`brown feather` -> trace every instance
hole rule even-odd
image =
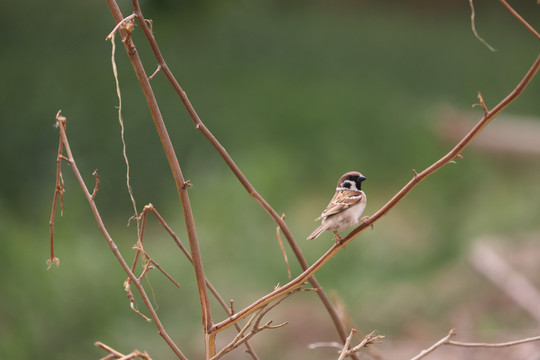
[[[344,189],[342,190],[338,190],[335,194],[325,210],[323,212],[320,217],[316,219],[316,220],[336,214],[345,210],[358,203],[363,199],[364,195],[362,191]]]

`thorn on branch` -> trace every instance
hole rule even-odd
[[[482,95],[479,91],[477,97],[478,95],[479,103],[477,104],[473,104],[472,107],[481,106],[483,110],[484,114],[484,116],[488,114],[489,112],[489,111],[486,106]]]
[[[148,24],[148,28],[149,28],[151,33],[153,34],[153,20],[151,19],[144,19],[144,21]]]
[[[91,193],[91,198],[94,199],[97,193],[99,186],[100,181],[99,180],[99,176],[97,172],[97,170],[93,170],[95,171],[91,174],[95,177],[96,181],[96,183],[92,195]]]
[[[235,314],[234,305],[234,299],[230,299],[229,302],[230,303],[229,308],[229,315],[231,315]]]
[[[415,168],[414,170],[413,168],[414,178],[418,177],[418,173]]]
[[[162,68],[161,65],[158,65],[157,69],[156,69],[152,75],[147,78],[150,80],[152,80],[157,73],[161,71]]]
[[[192,186],[192,185],[190,181],[191,180],[187,180],[182,184],[181,188],[185,190],[185,189],[189,187],[190,189]]]

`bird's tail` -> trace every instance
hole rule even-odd
[[[319,227],[315,229],[311,235],[309,235],[307,239],[310,240],[314,239],[321,235],[326,229],[327,231],[327,225],[323,223]]]

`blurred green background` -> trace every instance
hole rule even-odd
[[[333,193],[335,182],[344,171],[359,170],[369,178],[363,185],[369,199],[365,215],[371,215],[411,178],[413,169],[422,170],[450,150],[455,142],[440,132],[454,112],[480,119],[481,108],[471,109],[480,90],[489,106],[495,105],[512,90],[538,55],[538,42],[498,2],[476,1],[476,26],[481,35],[499,51],[491,52],[471,33],[469,1],[368,2],[364,1],[142,1],[144,15],[154,20],[154,33],[168,63],[204,122],[224,146],[258,191],[285,218],[308,260],[313,263],[332,243],[331,233],[311,242],[304,241]],[[68,120],[68,134],[74,156],[89,188],[93,187],[92,171],[98,169],[101,183],[96,200],[107,228],[130,263],[136,238],[135,225],[126,226],[132,211],[125,183],[115,87],[110,63],[111,43],[104,40],[115,24],[104,1],[38,1],[0,2],[2,38],[0,106],[2,110],[0,225],[3,265],[0,275],[0,359],[96,359],[106,354],[92,344],[99,340],[122,352],[145,349],[155,359],[174,358],[154,328],[131,311],[122,286],[125,277],[100,233],[71,169],[64,163],[65,213],[56,219],[55,249],[62,266],[47,271],[45,262],[49,254],[49,219],[54,188],[58,135],[54,118],[60,108]],[[463,152],[464,159],[447,166],[421,184],[371,230],[354,240],[317,274],[322,286],[347,308],[351,320],[362,333],[376,330],[388,338],[376,348],[387,358],[409,358],[456,327],[463,340],[494,340],[539,335],[539,324],[471,266],[469,259],[472,242],[482,237],[539,287],[540,156],[472,147]],[[248,195],[194,125],[162,74],[151,80],[186,178],[193,184],[190,194],[207,276],[226,299],[234,298],[237,310],[287,281],[287,273],[275,234],[275,224]],[[172,177],[139,87],[124,50],[117,39],[117,55],[132,185],[139,209],[151,202],[186,243],[185,229]],[[148,252],[183,286],[179,290],[156,271],[150,272],[147,288],[169,333],[190,358],[202,358],[200,310],[191,268],[156,221],[151,219],[145,239]],[[258,335],[253,344],[264,359],[336,358],[334,350],[306,350],[309,342],[337,340],[332,325],[314,293],[301,293],[285,302],[269,316],[277,321],[291,320],[286,328]],[[503,121],[519,125],[521,115],[540,127],[540,82],[535,78],[525,92],[488,129]],[[512,4],[537,30],[540,26],[538,7],[534,1],[516,1]],[[133,37],[149,75],[157,66],[138,26]],[[214,303],[215,320],[224,319],[223,311]],[[130,11],[130,1],[119,2],[126,16]],[[248,359],[239,349],[229,359]],[[293,275],[300,271],[289,251]],[[218,337],[221,346],[232,333]]]

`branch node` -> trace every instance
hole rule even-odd
[[[185,180],[181,186],[181,188],[185,190],[185,189],[189,187],[190,189],[192,186],[192,185],[190,181],[191,180],[186,180],[186,182]]]
[[[477,96],[479,100],[479,103],[476,103],[472,105],[472,107],[481,106],[483,110],[485,117],[489,112],[489,111],[486,105],[482,95],[479,91]]]
[[[157,73],[161,71],[162,68],[161,65],[158,65],[157,69],[156,69],[152,75],[147,78],[150,80],[152,80]]]
[[[100,181],[99,180],[99,176],[97,172],[97,170],[94,170],[92,174],[95,178],[96,179],[96,183],[92,195],[91,193],[91,198],[94,199],[97,193],[99,186]]]
[[[114,37],[115,33],[121,28],[125,30],[127,33],[126,38],[132,34],[134,26],[133,18],[137,15],[135,14],[131,14],[125,18],[120,21],[109,34],[106,38],[105,40],[109,40]]]

